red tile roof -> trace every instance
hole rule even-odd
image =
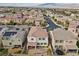
[[[69,28],[75,28],[79,25],[79,21],[72,21],[71,23],[70,21]]]
[[[40,28],[42,27],[36,26],[31,28],[29,33],[28,36],[29,37],[48,37],[48,33],[47,33],[46,29],[44,29]]]

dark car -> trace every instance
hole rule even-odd
[[[64,52],[62,50],[58,49],[56,51],[57,56],[58,55],[64,55]]]

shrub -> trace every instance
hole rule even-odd
[[[40,24],[42,26],[46,26],[47,24],[47,22],[45,21],[41,21]]]
[[[0,48],[0,52],[2,52],[4,49],[5,48]]]
[[[11,22],[7,23],[7,25],[16,25],[17,23],[13,21],[9,21]]]
[[[76,44],[79,49],[79,39]]]
[[[8,49],[6,49],[2,48],[0,52],[0,56],[3,56],[8,55]]]
[[[55,16],[52,16],[52,19],[55,19]]]
[[[49,55],[51,55],[52,52],[50,48],[48,48],[47,53]]]
[[[20,50],[16,52],[17,54],[21,53],[21,50]]]
[[[23,51],[23,54],[28,54],[28,51]]]

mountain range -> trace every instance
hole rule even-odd
[[[5,6],[10,7],[32,7],[45,8],[79,8],[79,3],[0,3],[1,8],[3,6],[7,7]]]
[[[77,3],[44,3],[46,4],[42,4],[38,5],[38,7],[47,8],[79,8],[79,4]]]

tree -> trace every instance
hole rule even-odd
[[[54,21],[57,21],[57,19],[54,19]]]
[[[79,49],[79,39],[76,44]]]
[[[52,19],[55,19],[55,16],[52,16]]]
[[[35,24],[35,22],[33,21],[28,20],[24,22],[26,23],[24,24],[34,26]]]
[[[69,22],[70,21],[66,20],[65,25],[65,27],[68,27],[69,26]]]
[[[47,24],[47,22],[46,21],[42,21],[41,20],[40,25],[45,27]]]
[[[7,22],[7,25],[16,25],[17,23],[11,20],[8,24]]]
[[[0,48],[0,56],[3,56],[8,55],[8,49]]]

